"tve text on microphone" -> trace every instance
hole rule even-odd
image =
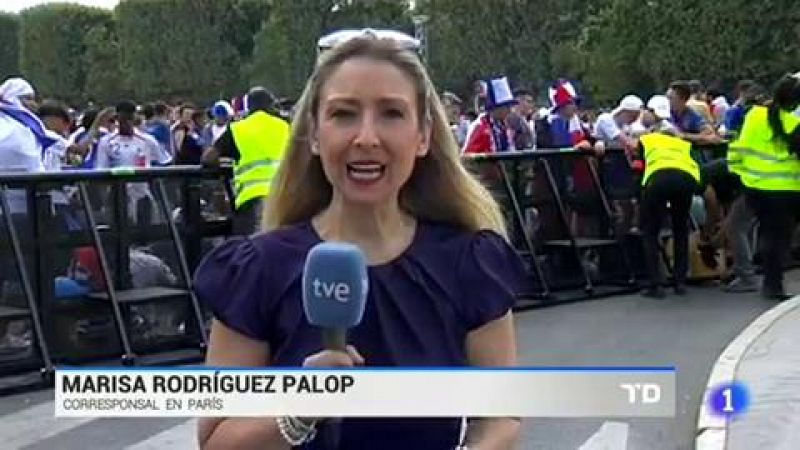
[[[329,282],[321,281],[315,277],[312,283],[314,296],[320,298],[324,297],[330,299],[332,298],[341,303],[346,303],[349,299],[351,292],[349,284],[344,282]]]

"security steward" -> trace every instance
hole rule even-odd
[[[669,100],[664,96],[654,96],[648,103],[648,108],[643,113],[643,122],[649,132],[640,137],[638,158],[644,160],[644,172],[642,178],[642,187],[641,220],[644,242],[645,258],[649,279],[649,283],[643,295],[655,298],[662,298],[665,294],[663,287],[664,277],[659,264],[659,235],[663,221],[669,212],[673,234],[674,252],[674,290],[677,295],[686,295],[685,283],[688,267],[688,220],[693,194],[700,192],[700,168],[691,155],[692,143],[674,136],[679,132],[669,123],[670,115]]]
[[[233,161],[235,200],[235,210],[233,224],[233,233],[239,235],[249,235],[258,231],[264,207],[264,200],[269,194],[272,181],[284,156],[290,133],[290,125],[275,112],[275,100],[272,94],[262,87],[255,87],[246,95],[246,107],[248,114],[244,119],[230,124],[228,128],[204,154],[202,160],[205,165],[218,165],[220,158],[229,158]]]
[[[747,205],[755,210],[759,223],[762,266],[764,276],[761,289],[762,297],[773,300],[784,300],[790,297],[784,290],[783,281],[784,264],[791,244],[792,233],[800,212],[800,128],[800,118],[794,112],[800,104],[800,72],[793,75],[785,75],[775,85],[772,102],[765,106],[753,106],[747,114],[739,138],[731,144],[728,153],[728,163],[730,170],[739,175],[745,190]]]

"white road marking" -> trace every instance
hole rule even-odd
[[[578,450],[626,450],[629,430],[629,424],[624,422],[615,422],[607,421],[586,441],[580,446]]]
[[[185,422],[163,431],[133,445],[126,447],[126,450],[154,450],[173,449],[177,450],[186,449],[197,449],[196,428],[198,422],[194,419],[187,419]]]
[[[73,429],[95,420],[94,418],[54,418],[55,406],[53,401],[49,401],[0,417],[0,433],[3,437],[0,446],[4,448],[15,449],[34,444],[48,438]]]

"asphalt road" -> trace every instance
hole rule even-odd
[[[610,365],[629,366],[675,366],[677,371],[676,417],[672,419],[653,418],[625,420],[628,426],[627,446],[607,448],[632,450],[693,449],[696,418],[709,372],[719,353],[751,321],[772,305],[753,294],[727,295],[713,287],[691,288],[687,297],[670,296],[662,300],[654,300],[635,295],[579,303],[522,313],[518,317],[518,337],[522,362],[529,365],[596,366]],[[580,448],[607,420],[599,419],[531,419],[526,421],[522,449],[572,450]],[[603,447],[587,446],[581,450],[595,450]],[[606,419],[615,422],[620,419]]]
[[[531,419],[525,421],[521,449],[637,450],[688,449],[692,447],[696,417],[708,373],[721,350],[751,321],[772,305],[753,294],[728,295],[711,286],[690,288],[689,296],[653,300],[634,295],[616,297],[558,306],[518,313],[516,317],[521,363],[527,365],[589,366],[616,365],[632,366],[643,365],[673,366],[677,368],[677,416],[673,419],[637,419],[631,420],[605,419]],[[52,390],[0,397],[0,448],[33,450],[138,449],[169,449],[192,448],[193,422],[185,419],[53,419]],[[590,438],[596,434],[617,439],[617,445],[596,446]]]

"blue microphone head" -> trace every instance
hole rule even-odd
[[[365,308],[368,286],[368,276],[365,256],[357,246],[348,243],[324,242],[313,247],[306,258],[302,280],[303,286],[303,303],[305,314],[309,323],[320,327],[334,329],[344,329],[353,327],[360,323]]]

